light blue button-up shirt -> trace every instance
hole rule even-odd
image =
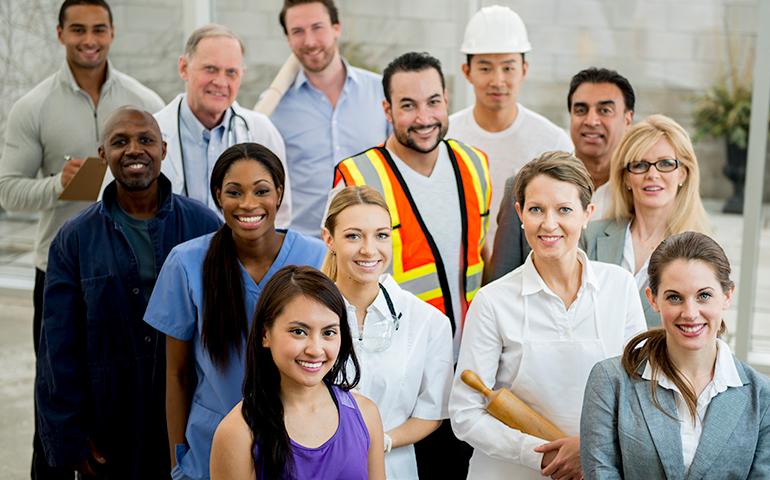
[[[391,130],[383,112],[382,103],[384,96],[380,75],[351,66],[345,62],[347,75],[341,95],[335,108],[323,93],[311,85],[302,69],[270,118],[283,137],[286,147],[289,172],[292,183],[292,207],[293,211],[291,228],[307,235],[319,236],[327,196],[333,185],[334,169],[338,162],[385,141]]]
[[[220,154],[228,147],[227,136],[227,130],[232,112],[230,108],[226,109],[222,120],[220,124],[209,130],[195,116],[189,106],[187,101],[181,101],[181,139],[184,151],[183,163],[187,196],[200,201],[216,212],[217,207],[209,191],[209,181],[214,166]]]

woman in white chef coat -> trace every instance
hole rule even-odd
[[[450,322],[440,311],[401,288],[387,272],[392,258],[391,218],[385,201],[379,192],[367,186],[351,186],[341,190],[331,201],[323,230],[323,238],[329,249],[322,269],[337,285],[346,300],[348,319],[361,372],[358,390],[376,403],[381,413],[385,434],[385,461],[387,478],[391,480],[418,479],[413,444],[433,432],[448,415],[447,405],[453,370],[452,337]]]
[[[521,267],[482,288],[475,297],[467,316],[450,403],[450,416],[455,435],[475,447],[467,478],[479,479],[582,478],[579,453],[579,425],[584,387],[590,371],[596,362],[622,353],[625,341],[645,329],[645,320],[633,277],[619,266],[590,261],[577,246],[580,235],[593,214],[593,183],[583,164],[572,155],[564,152],[546,152],[520,169],[514,185],[515,208],[522,221],[525,237],[533,250]],[[567,437],[548,442],[507,426],[487,413],[485,397],[460,381],[459,374],[466,369],[476,372],[486,384],[496,389],[507,388],[563,431]]]

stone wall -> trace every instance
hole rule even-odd
[[[727,48],[731,41],[738,52],[737,63],[745,62],[755,39],[756,19],[757,0],[413,0],[337,0],[343,27],[342,50],[354,64],[379,71],[395,56],[409,50],[428,51],[442,61],[449,85],[451,110],[463,108],[473,99],[460,72],[460,63],[464,60],[459,51],[465,24],[475,6],[498,3],[510,6],[520,14],[527,25],[533,50],[528,56],[531,68],[520,98],[522,103],[567,127],[566,94],[569,77],[582,68],[593,65],[615,68],[629,78],[637,91],[636,119],[658,112],[668,114],[691,130],[692,98],[727,73]],[[176,62],[185,41],[184,8],[192,8],[189,0],[112,0],[117,35],[110,56],[115,65],[157,91],[167,101],[184,88],[176,72]],[[64,52],[55,39],[55,20],[59,0],[0,0],[0,133],[3,129],[9,108],[18,97],[59,66]],[[247,46],[247,71],[238,101],[252,107],[261,91],[268,85],[289,52],[277,18],[282,0],[213,0],[213,20],[228,25],[243,37]],[[720,140],[705,139],[695,145],[703,169],[702,192],[705,197],[726,197],[731,191],[721,171],[725,148]],[[770,181],[764,182],[770,199]]]

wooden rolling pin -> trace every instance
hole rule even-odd
[[[507,389],[503,388],[493,391],[486,386],[478,375],[470,370],[464,370],[461,375],[462,381],[472,388],[485,395],[489,401],[485,409],[493,416],[508,426],[519,430],[524,433],[549,441],[551,441],[568,436],[556,426],[537,412]]]

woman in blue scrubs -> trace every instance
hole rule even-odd
[[[211,173],[210,190],[226,222],[217,232],[181,244],[172,250],[160,273],[144,318],[146,322],[167,335],[166,410],[173,479],[209,479],[209,458],[213,435],[219,422],[241,399],[241,389],[244,373],[245,342],[258,298],[270,277],[284,265],[307,265],[320,268],[326,250],[323,242],[289,230],[276,230],[275,217],[284,192],[285,173],[278,157],[264,146],[252,142],[231,146],[218,159]]]

